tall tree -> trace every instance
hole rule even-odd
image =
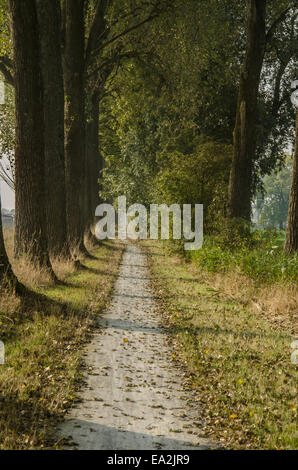
[[[257,108],[257,102],[260,79],[265,50],[266,40],[265,18],[266,14],[266,0],[247,0],[247,40],[245,57],[241,72],[234,132],[234,152],[229,185],[229,205],[228,210],[230,218],[241,218],[249,220],[251,215],[252,183],[253,164],[256,144],[255,134],[256,130]]]
[[[85,199],[86,207],[85,236],[93,243],[95,240],[91,229],[94,222],[95,214],[95,210],[100,201],[99,196],[99,186],[98,181],[103,165],[103,160],[99,150],[99,94],[95,92],[90,96],[90,113],[87,121],[86,128],[86,201]]]
[[[288,220],[285,245],[285,250],[289,252],[298,252],[298,109],[296,115],[296,137],[294,159],[293,167],[292,184],[291,188],[290,197],[288,216]]]
[[[75,256],[86,255],[87,251],[84,246],[85,212],[85,194],[84,190],[85,186],[85,94],[84,83],[85,61],[84,63],[85,53],[84,0],[65,0],[64,8],[65,28],[64,51],[64,77],[65,97],[66,101],[65,108],[65,131],[66,191],[66,204],[67,222],[69,233],[69,243],[71,251]]]
[[[90,1],[86,24],[87,35],[85,57],[85,87],[87,100],[86,129],[86,176],[85,185],[87,192],[85,198],[86,209],[85,226],[85,234],[91,241],[95,239],[89,227],[93,225],[95,209],[99,202],[99,186],[98,181],[103,165],[103,158],[99,148],[99,105],[104,93],[104,88],[113,70],[117,71],[122,61],[137,56],[136,51],[131,51],[131,45],[125,41],[125,37],[157,18],[160,14],[168,9],[170,4],[169,0],[161,0],[148,3],[139,1],[129,3],[125,1],[112,2],[108,0]]]
[[[45,146],[46,188],[46,200],[48,243],[50,255],[57,256],[69,257],[66,217],[66,196],[65,173],[64,144],[64,92],[61,47],[60,28],[60,0],[37,0],[37,7],[40,36],[42,72],[44,97]]]
[[[16,205],[15,250],[16,257],[27,253],[33,263],[47,270],[52,278],[56,279],[50,263],[48,251],[46,215],[45,204],[45,174],[44,141],[43,91],[40,64],[40,49],[36,5],[34,0],[23,2],[16,0],[9,0],[13,35],[16,126],[15,171]]]
[[[267,16],[272,18],[272,25],[267,34],[267,44],[259,92],[257,146],[255,158],[254,179],[254,188],[261,182],[259,178],[271,173],[274,168],[281,165],[284,159],[284,148],[287,147],[295,127],[295,112],[289,99],[289,83],[296,74],[296,65],[295,61],[298,47],[297,26],[298,4],[290,5],[286,8],[272,1],[268,6]],[[269,83],[273,85],[268,87]]]
[[[99,203],[99,188],[98,181],[103,162],[102,157],[99,151],[99,114],[100,92],[113,65],[106,74],[101,66],[95,74],[91,72],[92,68],[97,67],[101,57],[100,52],[94,57],[94,52],[106,39],[109,31],[105,17],[109,4],[108,0],[104,0],[95,4],[95,9],[91,18],[87,36],[85,55],[85,84],[87,104],[86,123],[86,146],[85,163],[86,167],[85,180],[85,237],[92,243],[96,240],[92,232],[92,226],[94,222],[95,209]]]

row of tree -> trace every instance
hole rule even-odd
[[[123,192],[133,199],[141,197],[151,202],[162,194],[165,198],[179,195],[186,202],[203,202],[213,218],[212,210],[225,202],[222,212],[226,217],[250,220],[252,200],[263,176],[282,162],[282,151],[293,133],[294,109],[291,103],[289,84],[296,78],[297,34],[297,6],[295,1],[260,0],[232,1],[177,0],[173,1],[117,0],[0,0],[1,49],[0,54],[0,71],[8,84],[14,89],[15,110],[14,166],[16,201],[15,240],[15,257],[27,255],[33,263],[46,269],[51,277],[57,280],[50,261],[56,256],[75,260],[88,255],[85,244],[86,239],[95,241],[91,230],[94,220],[94,211],[99,199],[99,178],[105,156],[106,166],[102,183],[107,197]],[[297,136],[290,198],[286,250],[296,251],[298,247],[297,204]],[[0,277],[16,282],[5,250],[2,231],[0,226]]]
[[[0,69],[7,83],[14,87],[15,105],[15,131],[14,166],[16,205],[15,230],[15,257],[26,255],[33,264],[46,269],[53,280],[57,280],[51,262],[52,257],[62,257],[77,260],[82,256],[89,256],[84,243],[86,237],[92,238],[91,228],[98,199],[98,179],[102,164],[98,146],[99,101],[106,79],[121,59],[126,57],[121,39],[131,31],[154,19],[167,6],[167,2],[114,2],[107,0],[29,0],[25,2],[18,0],[11,0],[7,3],[1,1],[1,13],[8,30],[5,52],[0,58]],[[5,250],[1,226],[0,247],[0,276],[15,281]],[[12,50],[10,55],[9,46],[12,38]]]

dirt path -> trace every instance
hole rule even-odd
[[[152,450],[165,449],[169,450],[202,449],[213,447],[209,440],[199,437],[199,432],[202,425],[193,395],[183,390],[181,372],[176,366],[167,343],[167,331],[160,326],[160,317],[151,287],[146,255],[138,246],[129,243],[124,254],[111,303],[105,315],[100,321],[103,330],[95,334],[86,352],[86,359],[88,370],[86,377],[87,386],[81,394],[82,402],[68,414],[58,433],[65,438],[71,436],[78,449],[133,450],[147,449]]]

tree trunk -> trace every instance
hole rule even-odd
[[[68,246],[66,218],[66,194],[64,148],[64,92],[60,34],[60,9],[59,0],[37,0],[37,7],[40,36],[44,98],[45,145],[46,181],[46,202],[48,237],[48,243],[50,255],[56,257],[70,257]]]
[[[228,214],[230,218],[242,218],[250,221],[251,213],[253,164],[256,146],[256,135],[257,102],[259,85],[265,49],[266,37],[265,25],[266,7],[266,0],[248,0],[247,41],[246,54],[242,70],[241,70],[236,117],[234,132],[234,152],[232,166],[230,176],[228,210]]]
[[[45,201],[44,121],[43,108],[43,91],[40,64],[40,58],[38,26],[35,0],[28,0],[24,2],[17,0],[9,0],[13,34],[15,85],[16,129],[15,168],[16,207],[15,232],[15,253],[17,257],[24,254],[28,255],[33,263],[42,268],[46,268],[52,278],[56,279],[51,266],[48,252]]]
[[[288,252],[293,253],[298,251],[298,109],[296,115],[296,137],[294,159],[293,167],[292,184],[291,188],[289,205],[288,216],[287,230],[286,234],[285,249]]]
[[[66,181],[66,200],[67,222],[69,234],[69,243],[71,251],[74,256],[87,255],[84,245],[85,213],[85,101],[84,76],[84,0],[65,0],[65,34],[64,57],[64,81],[66,101],[65,110],[65,137]]]
[[[99,96],[97,93],[93,93],[90,99],[90,115],[86,125],[86,176],[87,174],[86,183],[86,223],[85,234],[88,240],[92,242],[98,242],[93,233],[93,229],[95,218],[95,209],[100,203],[99,193],[100,187],[98,181],[102,167],[102,158],[99,149]]]

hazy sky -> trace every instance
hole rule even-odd
[[[0,180],[1,198],[1,202],[2,208],[9,209],[9,210],[14,209],[14,193],[4,182]]]

